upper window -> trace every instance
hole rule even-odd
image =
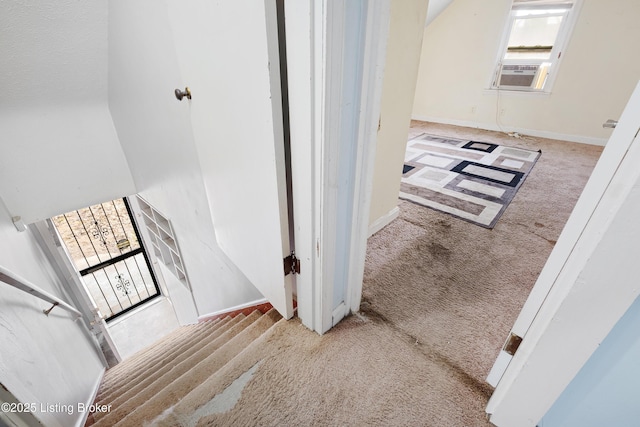
[[[500,50],[500,54],[495,74],[492,83],[492,88],[500,89],[543,92],[549,92],[553,73],[557,70],[559,61],[570,30],[569,15],[574,8],[575,1],[562,1],[514,0]]]

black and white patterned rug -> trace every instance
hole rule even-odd
[[[444,212],[487,228],[493,228],[515,195],[542,152],[503,146],[490,143],[456,139],[423,134],[408,141],[401,183],[400,198],[440,211]]]

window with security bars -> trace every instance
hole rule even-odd
[[[130,209],[127,200],[123,198],[91,206],[54,217],[52,220],[74,266],[82,277],[87,290],[98,308],[107,321],[111,320],[144,303],[160,295],[159,288]]]
[[[553,0],[546,1],[536,0],[514,0],[505,31],[505,36],[500,48],[500,52],[492,87],[498,89],[545,92],[549,92],[554,75],[557,71],[560,58],[567,42],[572,23],[575,18],[575,12],[578,0],[569,1]]]

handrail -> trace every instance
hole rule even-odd
[[[31,294],[43,300],[52,304],[52,307],[47,310],[43,310],[44,315],[48,315],[51,310],[56,307],[60,307],[73,314],[78,318],[82,317],[82,313],[67,303],[43,290],[26,280],[8,270],[2,266],[0,266],[0,281],[8,284],[27,293]]]

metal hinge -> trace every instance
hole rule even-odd
[[[506,342],[503,348],[504,351],[510,355],[513,356],[519,347],[522,341],[522,337],[520,337],[514,334],[515,333],[510,333],[509,337]]]
[[[300,274],[300,260],[296,258],[295,253],[293,252],[283,260],[284,264],[284,270],[285,276],[291,274]]]

